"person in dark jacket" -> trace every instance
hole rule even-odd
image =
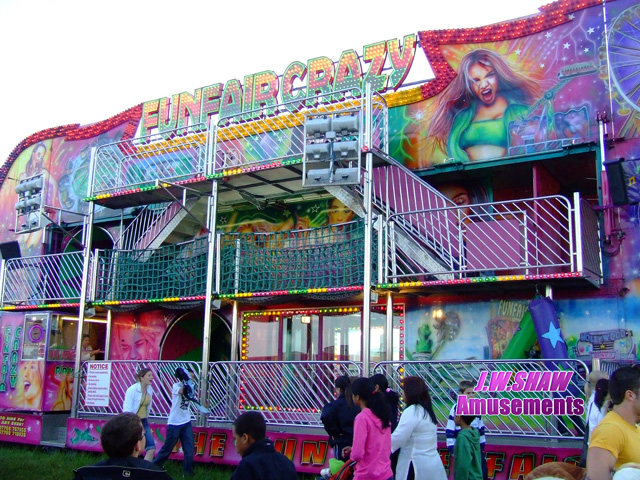
[[[109,478],[128,478],[132,480],[172,480],[165,469],[138,457],[142,453],[144,453],[146,440],[145,432],[140,419],[135,413],[122,413],[106,422],[101,431],[101,440],[102,448],[109,458],[94,465],[82,467],[74,470],[74,480],[103,480]]]
[[[271,440],[266,438],[266,426],[264,418],[260,412],[246,412],[238,417],[233,424],[233,433],[235,448],[242,459],[232,476],[230,480],[297,480],[297,474],[293,462],[284,455],[276,451]]]
[[[353,403],[351,391],[351,382],[349,376],[341,376],[336,378],[334,385],[337,393],[337,398],[323,407],[321,415],[321,420],[327,433],[330,435],[330,444],[334,449],[335,458],[345,461],[349,459],[342,456],[343,447],[352,446],[353,440],[353,430],[354,420],[360,409]]]

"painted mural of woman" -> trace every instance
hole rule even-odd
[[[523,118],[527,114],[529,107],[542,93],[537,83],[517,72],[498,54],[490,50],[480,48],[466,53],[460,62],[457,76],[435,101],[435,113],[430,125],[428,134],[448,156],[464,162],[495,158],[506,156],[509,143],[507,128],[510,122]]]

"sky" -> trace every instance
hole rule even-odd
[[[291,62],[326,56],[336,61],[343,50],[354,49],[360,54],[364,45],[403,36],[423,30],[478,27],[536,13],[544,0],[445,0],[321,0],[232,0],[112,0],[108,1],[74,0],[0,0],[0,164],[21,140],[43,129],[77,123],[84,125],[104,120],[138,104],[184,91],[193,93],[194,89],[267,70],[282,74]]]

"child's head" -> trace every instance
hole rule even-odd
[[[371,378],[371,379],[376,387],[377,386],[378,391],[384,392],[389,388],[389,384],[387,378],[382,374],[374,374]]]
[[[474,395],[475,393],[473,389],[475,385],[474,381],[468,380],[462,380],[459,384],[459,393],[463,395],[469,396],[470,395]]]
[[[262,440],[266,437],[266,424],[263,415],[258,412],[246,412],[241,415],[234,421],[233,428],[234,443],[237,453],[243,456],[248,448],[255,442]]]
[[[469,428],[476,417],[477,416],[471,415],[457,415],[455,416],[454,417],[454,421],[456,425],[462,428]]]

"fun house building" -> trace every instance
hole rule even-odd
[[[398,392],[404,375],[421,375],[429,385],[442,434],[461,379],[479,380],[483,371],[572,371],[570,383],[557,391],[545,384],[524,392],[484,392],[482,398],[509,398],[512,406],[523,397],[584,400],[584,374],[593,368],[608,369],[638,361],[640,291],[639,164],[640,146],[640,5],[632,1],[566,0],[543,6],[536,15],[476,28],[414,32],[310,59],[293,59],[284,72],[262,71],[236,79],[218,79],[192,92],[171,92],[91,125],[64,125],[34,133],[18,144],[0,168],[0,350],[0,440],[100,451],[99,426],[121,409],[124,392],[141,366],[153,369],[157,391],[150,417],[158,445],[163,442],[175,367],[181,365],[196,372],[199,405],[192,402],[197,461],[237,465],[229,424],[243,411],[261,410],[278,447],[303,472],[318,473],[332,454],[319,418],[321,407],[332,398],[335,376],[384,373]],[[584,426],[578,410],[559,410],[557,401],[552,412],[484,412],[490,477],[514,480],[546,460],[577,460]],[[442,443],[441,458],[448,468],[449,454]],[[415,82],[416,72],[432,72]]]

